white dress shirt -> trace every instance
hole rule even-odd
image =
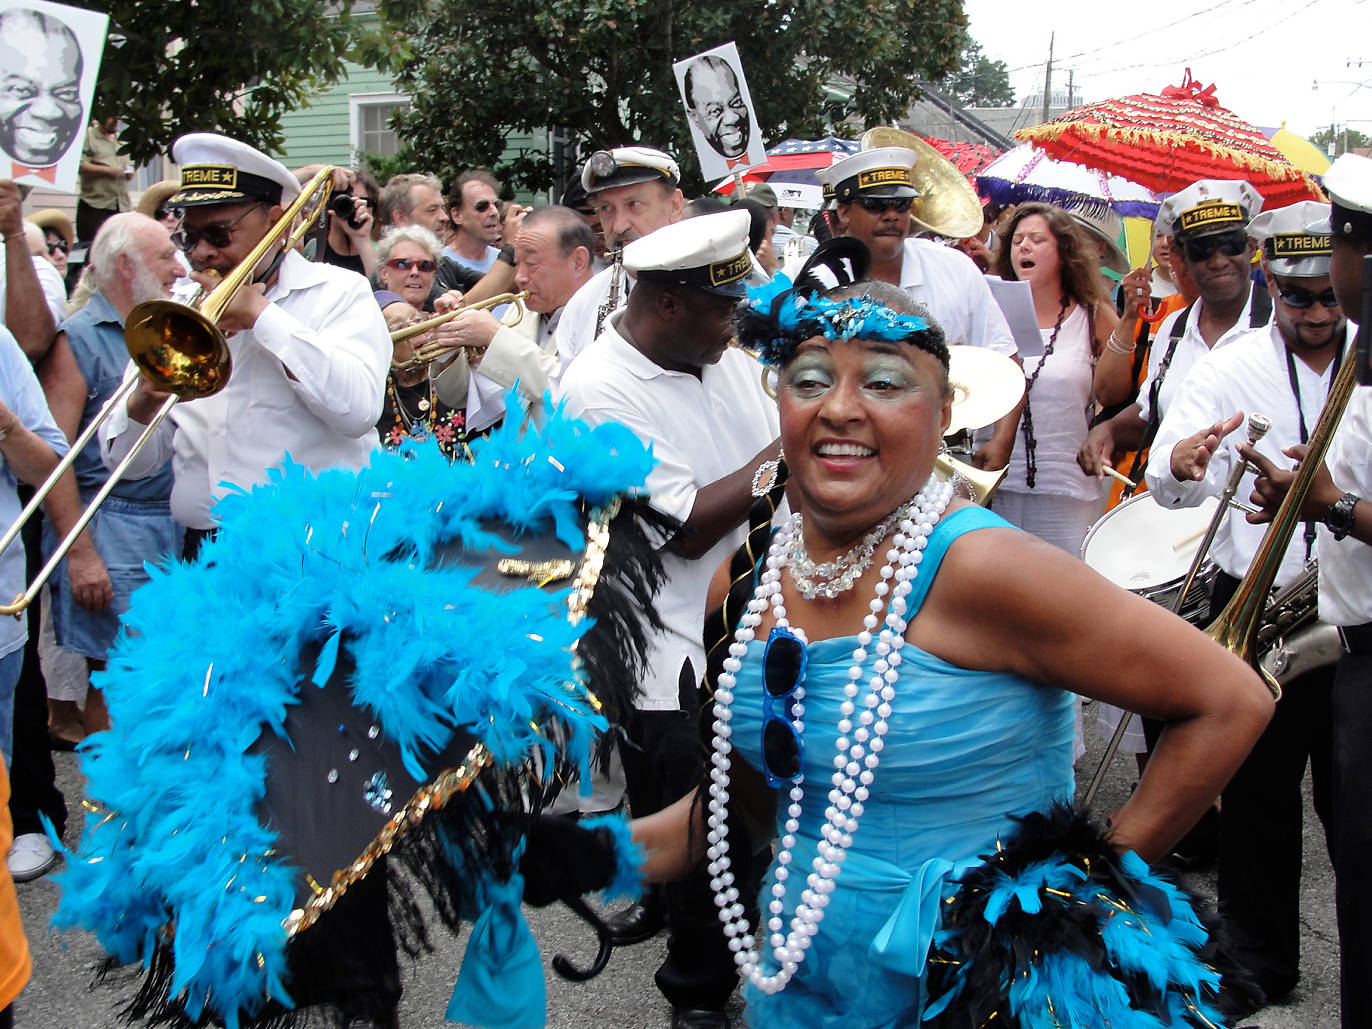
[[[1290,382],[1285,345],[1275,322],[1266,328],[1251,330],[1197,361],[1168,405],[1149,457],[1146,476],[1151,493],[1164,506],[1197,506],[1206,496],[1220,496],[1230,473],[1237,443],[1247,440],[1246,423],[1227,436],[1209,462],[1203,480],[1180,482],[1173,477],[1169,461],[1177,442],[1241,410],[1247,416],[1257,412],[1271,419],[1272,427],[1255,448],[1283,468],[1292,462],[1282,454],[1283,448],[1300,443],[1300,419],[1302,411],[1307,430],[1314,429],[1337,367],[1333,361],[1321,375],[1297,356],[1294,361],[1300,393],[1300,408]],[[1250,524],[1241,511],[1230,510],[1221,524],[1210,554],[1224,572],[1239,579],[1246,573],[1268,526]],[[1306,546],[1302,529],[1296,529],[1274,584],[1282,587],[1300,573],[1306,561]],[[1235,497],[1246,504],[1255,477],[1250,471],[1241,480]]]
[[[703,368],[701,376],[664,369],[647,358],[614,329],[618,316],[612,316],[603,334],[567,368],[561,380],[559,400],[565,399],[568,414],[595,424],[620,421],[651,447],[657,463],[647,481],[654,507],[683,522],[690,516],[698,490],[745,466],[780,433],[776,404],[761,389],[759,364],[742,351],[730,347],[718,364]],[[654,638],[638,708],[645,710],[672,710],[678,707],[680,670],[689,657],[697,680],[704,670],[703,628],[709,582],[720,564],[744,541],[747,526],[741,524],[702,556],[691,560],[666,550],[662,555],[666,580],[655,601],[666,630]]]
[[[944,331],[948,345],[968,345],[984,347],[1011,356],[1019,353],[1010,328],[983,275],[972,260],[960,251],[926,239],[906,238],[899,285],[917,301],[925,305]]]
[[[55,423],[31,365],[8,330],[0,325],[0,397],[19,423],[36,435],[58,455],[64,455],[69,448],[67,439]],[[24,592],[26,581],[25,547],[19,537],[0,556],[0,591],[7,602]],[[7,529],[17,520],[21,512],[17,491],[18,482],[8,462],[0,455],[0,525]],[[27,618],[1,617],[0,622],[0,658],[22,648],[27,639]]]
[[[129,475],[135,479],[155,472],[170,456],[173,460],[172,514],[179,523],[195,529],[213,529],[212,503],[234,486],[246,488],[266,481],[268,469],[278,466],[286,455],[315,471],[337,466],[361,468],[379,443],[375,425],[380,415],[392,349],[386,324],[366,279],[353,272],[324,263],[312,263],[291,251],[266,296],[271,303],[250,331],[233,334],[227,339],[233,362],[228,385],[215,395],[178,403],[131,465]],[[103,460],[112,469],[129,450],[145,426],[132,420],[122,404],[100,430]]]
[[[1160,390],[1159,402],[1163,416],[1167,414],[1170,402],[1193,366],[1213,349],[1218,350],[1254,329],[1249,325],[1252,300],[1252,286],[1242,312],[1231,327],[1223,333],[1211,349],[1198,330],[1205,301],[1199,297],[1191,307],[1172,312],[1162,322],[1154,335],[1148,358],[1147,376],[1140,388],[1137,401],[1143,421],[1149,420],[1151,393],[1161,362],[1171,346],[1171,332],[1176,321],[1185,311],[1190,310],[1184,330],[1177,344]]]
[[[1350,537],[1336,541],[1328,528],[1321,523],[1317,545],[1319,568],[1319,616],[1325,623],[1342,626],[1361,625],[1372,621],[1372,546]],[[1334,482],[1343,492],[1350,492],[1365,500],[1372,500],[1372,387],[1362,386],[1355,389],[1331,445],[1326,462]]]
[[[46,304],[51,312],[55,325],[61,323],[65,316],[65,308],[67,297],[63,280],[55,267],[44,257],[37,255],[30,255],[35,272]],[[0,326],[5,325],[5,310],[7,295],[7,280],[3,255],[0,253]]]
[[[596,339],[598,311],[608,298],[615,268],[612,264],[596,274],[573,294],[564,307],[557,335],[557,348],[561,369],[566,369],[574,359]],[[614,310],[622,310],[635,281],[627,272],[621,269],[618,302]]]

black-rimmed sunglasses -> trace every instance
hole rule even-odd
[[[1208,260],[1217,249],[1225,256],[1234,257],[1244,253],[1249,245],[1246,233],[1241,230],[1234,230],[1223,234],[1194,239],[1187,239],[1182,243],[1187,260],[1197,263]]]
[[[199,228],[191,228],[183,227],[172,233],[170,237],[176,247],[188,254],[204,239],[213,249],[225,249],[232,243],[232,231],[238,223],[254,211],[267,205],[263,204],[250,207],[231,221],[223,223],[210,223]]]
[[[1317,293],[1298,287],[1284,287],[1278,283],[1277,290],[1283,304],[1296,309],[1309,309],[1317,302],[1327,308],[1333,308],[1339,306],[1339,302],[1332,287]]]
[[[776,787],[797,782],[802,776],[803,739],[795,728],[796,708],[800,701],[796,693],[802,689],[806,673],[807,657],[805,644],[789,628],[777,626],[771,630],[763,655],[763,675],[765,690],[763,698],[762,751],[765,777],[769,786]]]
[[[69,252],[69,245],[65,240],[59,239],[47,242],[47,250],[50,255],[59,251],[65,254]]]
[[[478,213],[483,213],[493,205],[499,206],[499,201],[484,198],[473,202],[472,207]]]
[[[879,214],[889,209],[902,213],[908,212],[912,205],[913,199],[906,197],[901,198],[895,197],[862,197],[857,200],[863,209],[869,213]]]

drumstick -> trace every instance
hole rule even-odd
[[[1207,530],[1205,527],[1174,543],[1172,547],[1174,551],[1179,551],[1203,536]]]
[[[1103,465],[1102,468],[1105,474],[1113,478],[1127,487],[1132,490],[1136,488],[1137,484],[1124,475],[1108,465]]]

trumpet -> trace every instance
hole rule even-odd
[[[242,286],[253,278],[254,270],[273,246],[282,242],[284,252],[294,248],[325,212],[334,168],[324,166],[247,256],[209,293],[197,299],[196,307],[160,298],[136,305],[126,319],[125,342],[132,361],[157,389],[171,394],[84,510],[32,583],[9,604],[0,604],[0,613],[18,617],[31,603],[140,452],[178,401],[211,396],[223,389],[231,375],[231,354],[217,321]],[[130,376],[101,408],[0,540],[0,553],[7,549],[101,426],[138,385],[140,376]],[[292,229],[292,224],[318,195],[317,209]]]
[[[517,326],[526,314],[525,302],[528,296],[527,290],[515,293],[503,293],[478,302],[462,305],[446,313],[412,325],[406,326],[391,333],[391,339],[393,346],[418,335],[422,335],[468,311],[485,310],[507,304],[515,306],[515,316],[511,322],[502,320],[501,324],[507,327]],[[392,362],[393,370],[407,370],[425,365],[450,353],[452,348],[433,342],[414,346],[411,358]]]

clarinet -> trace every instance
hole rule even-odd
[[[613,269],[608,293],[605,300],[598,309],[595,327],[594,336],[598,337],[603,330],[607,319],[620,306],[620,294],[623,269],[623,248],[613,251]]]

